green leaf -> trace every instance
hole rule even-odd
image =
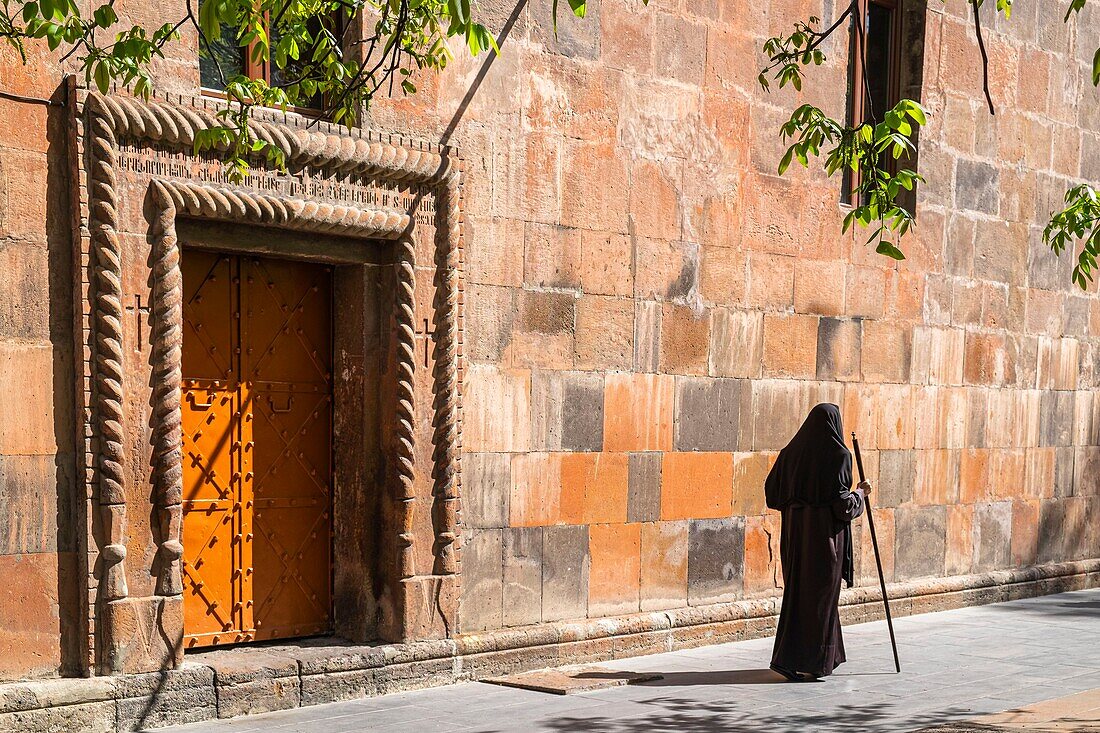
[[[884,255],[896,260],[904,260],[905,256],[901,250],[891,243],[883,239],[876,248],[876,252],[879,254]]]
[[[1093,62],[1092,77],[1094,86],[1100,86],[1100,48],[1098,48],[1094,56]]]
[[[788,168],[791,162],[794,150],[792,146],[787,150],[778,167],[778,173],[781,177]]]
[[[118,18],[113,8],[109,5],[102,5],[94,11],[93,17],[97,26],[105,29],[117,22]]]
[[[110,84],[110,70],[108,66],[105,62],[100,62],[94,67],[93,77],[97,87],[102,94],[107,94]]]
[[[37,2],[32,1],[27,3],[23,6],[22,15],[24,23],[30,23],[33,18],[37,17],[39,10],[39,6]]]

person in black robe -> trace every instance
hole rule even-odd
[[[783,512],[780,551],[784,581],[784,594],[770,668],[792,681],[805,681],[826,676],[845,660],[838,605],[842,579],[852,587],[853,571],[851,521],[864,512],[864,498],[871,486],[865,481],[852,491],[852,456],[845,444],[839,407],[832,404],[819,404],[813,408],[795,436],[780,453],[765,483],[767,507]]]

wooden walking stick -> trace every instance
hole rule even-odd
[[[880,585],[891,642],[895,664],[896,672],[900,673],[901,669],[887,593],[872,512],[869,499],[865,494],[865,506],[878,573]],[[854,432],[852,434],[854,450],[860,481],[865,481],[865,475],[858,441]]]

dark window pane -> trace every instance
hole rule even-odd
[[[309,60],[312,50],[299,42],[299,50],[300,60],[296,61],[288,58],[286,66],[282,69],[277,68],[274,59],[274,52],[272,53],[271,74],[270,84],[275,87],[287,87],[300,82],[306,70],[303,60]],[[315,95],[310,99],[299,99],[296,106],[317,109],[322,107],[320,95]],[[320,31],[320,19],[312,18],[308,27],[311,37],[315,38]],[[277,29],[272,31],[271,38],[271,45],[273,50],[281,38],[281,34]]]
[[[892,65],[892,22],[893,10],[872,2],[868,7],[866,33],[867,46],[866,69],[869,104],[864,116],[865,121],[881,122],[885,114],[892,106],[890,98],[890,79],[893,72]]]
[[[242,74],[244,69],[244,49],[239,46],[236,37],[236,29],[227,25],[222,27],[220,37],[208,39],[208,44],[200,42],[200,78],[202,86],[211,89],[224,89],[226,82],[235,75]]]

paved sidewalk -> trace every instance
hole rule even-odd
[[[921,733],[972,733],[984,731],[990,733],[1100,733],[1100,689],[1094,689],[1068,696],[1016,708],[1003,712],[979,717],[964,723],[947,725],[928,730]]]
[[[887,632],[883,621],[845,628],[848,662],[823,683],[786,684],[767,669],[772,642],[769,638],[618,661],[600,665],[634,671],[659,671],[664,680],[565,697],[475,683],[174,728],[177,733],[242,733],[246,731],[341,733],[352,731],[592,731],[596,732],[669,731],[769,733],[820,731],[909,731],[971,719],[1100,687],[1100,590],[1089,590],[995,605],[896,619],[903,673],[894,674]]]

